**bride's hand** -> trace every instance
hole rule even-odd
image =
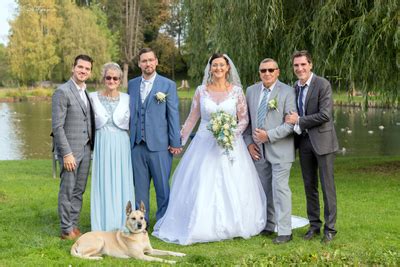
[[[248,150],[252,158],[252,159],[256,161],[260,159],[261,156],[260,153],[259,149],[257,145],[253,143],[253,144],[248,145]]]

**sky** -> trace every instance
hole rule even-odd
[[[15,13],[16,4],[14,0],[0,0],[0,43],[7,44],[8,40],[7,35],[8,37],[9,25],[8,20],[10,20]]]

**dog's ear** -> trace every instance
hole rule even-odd
[[[130,201],[128,201],[126,208],[126,215],[129,216],[129,215],[132,211],[132,205]]]
[[[144,213],[145,215],[146,211],[145,206],[143,202],[144,201],[141,201],[140,206],[140,211]]]

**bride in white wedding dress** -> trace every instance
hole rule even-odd
[[[266,225],[266,198],[256,170],[243,139],[242,134],[249,122],[247,105],[236,69],[229,57],[223,54],[214,54],[207,65],[203,82],[196,90],[193,100],[190,113],[181,131],[183,144],[185,144],[198,120],[201,119],[197,132],[184,154],[173,175],[169,203],[166,213],[155,225],[153,235],[167,242],[185,245],[195,243],[217,241],[236,237],[249,238],[260,233]],[[207,128],[212,113],[221,110],[237,117],[238,122],[235,135],[234,147],[228,158],[211,133]]]

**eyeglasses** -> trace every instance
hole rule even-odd
[[[148,63],[152,63],[157,59],[155,58],[148,58],[150,59],[146,59],[140,60],[140,63],[144,64]]]
[[[104,78],[109,81],[112,79],[115,81],[117,81],[121,78],[117,77],[107,76]]]
[[[276,69],[277,71],[277,68],[269,68],[267,69],[260,69],[259,72],[262,73],[266,73],[268,70],[269,73],[273,73]]]

